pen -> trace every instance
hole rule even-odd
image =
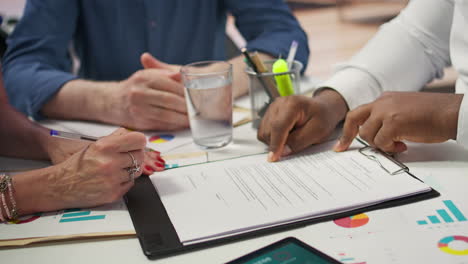
[[[280,95],[273,79],[272,76],[264,76],[262,78],[266,87],[269,91],[273,98],[276,98],[280,96]],[[257,52],[255,52],[251,57],[251,59],[256,66],[258,71],[258,73],[268,73],[269,69],[265,66]]]
[[[99,137],[90,136],[81,134],[68,132],[55,130],[50,130],[50,135],[54,137],[64,138],[65,139],[77,140],[94,141],[92,142],[99,140]],[[152,149],[150,149],[152,148],[145,147],[145,150],[148,151],[156,151]]]
[[[260,73],[258,68],[256,64],[253,61],[248,52],[246,48],[245,47],[241,49],[241,51],[247,61],[249,65],[254,71],[256,73],[261,84],[261,85],[267,94],[271,101],[274,99],[268,88],[265,83],[263,79],[257,75]]]
[[[96,137],[90,136],[74,133],[67,132],[54,130],[50,130],[50,135],[56,137],[67,139],[81,140],[92,141],[96,141],[100,138]]]
[[[291,44],[291,46],[288,55],[286,62],[287,60],[287,63],[288,67],[291,68],[297,51],[298,46],[298,42],[294,40],[293,40]]]

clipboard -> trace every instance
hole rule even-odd
[[[440,195],[437,191],[431,188],[430,191],[418,194],[383,202],[373,205],[344,212],[289,223],[281,224],[277,226],[269,227],[224,237],[213,240],[184,245],[180,240],[167,212],[150,178],[146,176],[142,176],[135,181],[135,186],[125,195],[125,200],[139,240],[144,254],[150,259],[156,259],[204,248],[264,235],[322,222],[350,216],[369,211],[397,206],[434,198]],[[402,173],[406,173],[410,176],[420,181],[417,177],[410,173],[408,167],[386,153],[370,148],[364,141],[357,139],[361,143],[365,145],[358,151],[368,158],[375,161],[386,171],[391,175],[396,175]],[[389,170],[372,154],[378,152],[397,165],[398,170]]]

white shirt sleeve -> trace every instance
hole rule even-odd
[[[457,136],[456,140],[458,144],[459,144],[468,149],[468,97],[466,92],[460,106],[458,119]]]
[[[348,62],[338,66],[334,76],[320,85],[323,87],[328,87],[336,90],[343,96],[351,110],[362,104],[368,103],[374,100],[384,91],[417,91],[433,79],[442,77],[444,68],[450,65],[450,34],[453,12],[453,0],[412,0],[404,10],[395,19],[383,25],[375,36],[367,43],[365,47]]]

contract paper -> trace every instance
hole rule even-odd
[[[314,146],[308,150],[275,163],[267,162],[266,154],[254,155],[212,163],[191,166],[153,174],[151,179],[161,199],[182,243],[188,244],[204,241],[278,225],[342,212],[365,207],[390,200],[430,191],[430,187],[407,173],[392,175],[381,168],[384,167],[398,166],[381,155],[378,163],[359,152],[360,143],[354,142],[349,151],[338,153],[331,151],[331,143]]]

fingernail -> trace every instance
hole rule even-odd
[[[151,167],[147,165],[146,164],[145,169],[151,172],[152,172],[156,171]]]
[[[292,153],[292,152],[291,148],[287,145],[285,145],[283,149],[282,156],[286,156]]]
[[[268,162],[274,162],[275,161],[274,158],[274,153],[270,151],[268,154],[267,159]]]
[[[338,140],[333,147],[333,151],[338,152],[342,151],[341,150],[341,144],[340,140]]]
[[[156,159],[160,162],[164,164],[165,164],[165,160],[163,159],[162,159],[159,155]]]
[[[162,163],[155,162],[156,167],[159,168],[164,168],[165,166],[165,164],[160,164]]]
[[[163,167],[157,167],[156,170],[158,172],[164,171],[165,169],[164,165]]]

